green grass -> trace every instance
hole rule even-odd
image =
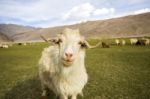
[[[88,49],[86,57],[86,66],[89,77],[88,83],[84,89],[84,97],[77,97],[80,99],[150,99],[150,46],[132,46],[126,45],[128,46],[112,46],[109,48],[102,48]],[[6,49],[0,49],[0,99],[39,99],[41,94],[41,90],[40,83],[38,76],[38,61],[41,55],[42,49],[48,45],[41,43],[39,44],[24,46],[20,46],[16,45],[10,48]],[[48,92],[50,93],[48,97],[50,99],[56,99],[56,96],[52,92]],[[91,41],[94,43],[97,41]]]

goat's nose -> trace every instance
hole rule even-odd
[[[73,57],[72,56],[72,53],[65,53],[65,56],[69,58]]]

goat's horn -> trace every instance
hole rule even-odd
[[[88,48],[94,48],[98,47],[101,43],[102,42],[99,42],[95,45],[94,46],[89,44],[86,40],[85,43],[87,44]]]
[[[45,42],[49,42],[44,36],[40,35],[40,36]]]

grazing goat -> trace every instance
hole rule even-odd
[[[18,43],[18,45],[22,45],[24,43]]]
[[[23,43],[24,46],[28,45],[26,44],[28,43]]]
[[[131,45],[136,45],[136,44],[138,40],[137,38],[131,38],[130,41]]]
[[[109,48],[109,45],[104,42],[102,42],[102,48]]]
[[[5,45],[4,43],[3,48],[8,48],[9,47],[6,43]]]
[[[71,99],[76,99],[76,98],[78,94],[82,95],[82,90],[87,82],[88,78],[84,63],[85,53],[85,49],[88,48],[92,48],[96,47],[100,45],[100,43],[99,43],[95,46],[90,46],[88,42],[79,34],[79,30],[74,30],[67,28],[59,35],[59,37],[55,39],[47,40],[42,36],[41,36],[45,41],[53,43],[53,46],[51,46],[47,48],[45,48],[39,61],[39,74],[41,81],[43,93],[42,91],[42,97],[45,97],[47,93],[47,88],[51,89],[60,99],[68,99],[68,97],[71,97]]]
[[[145,45],[149,45],[150,44],[150,40],[147,38],[142,38],[142,40],[145,40]]]
[[[150,44],[150,40],[148,39],[144,39],[146,40],[145,44],[148,45]]]
[[[146,45],[146,40],[143,40],[141,39],[137,41],[136,44],[137,45]]]
[[[6,44],[0,44],[0,48],[8,48],[10,47]]]
[[[116,45],[120,45],[120,43],[119,39],[116,39],[115,41]]]

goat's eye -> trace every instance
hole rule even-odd
[[[57,44],[60,44],[62,41],[62,39],[58,39]]]
[[[87,47],[85,43],[81,41],[80,40],[79,44],[81,47],[82,48],[86,48]]]

